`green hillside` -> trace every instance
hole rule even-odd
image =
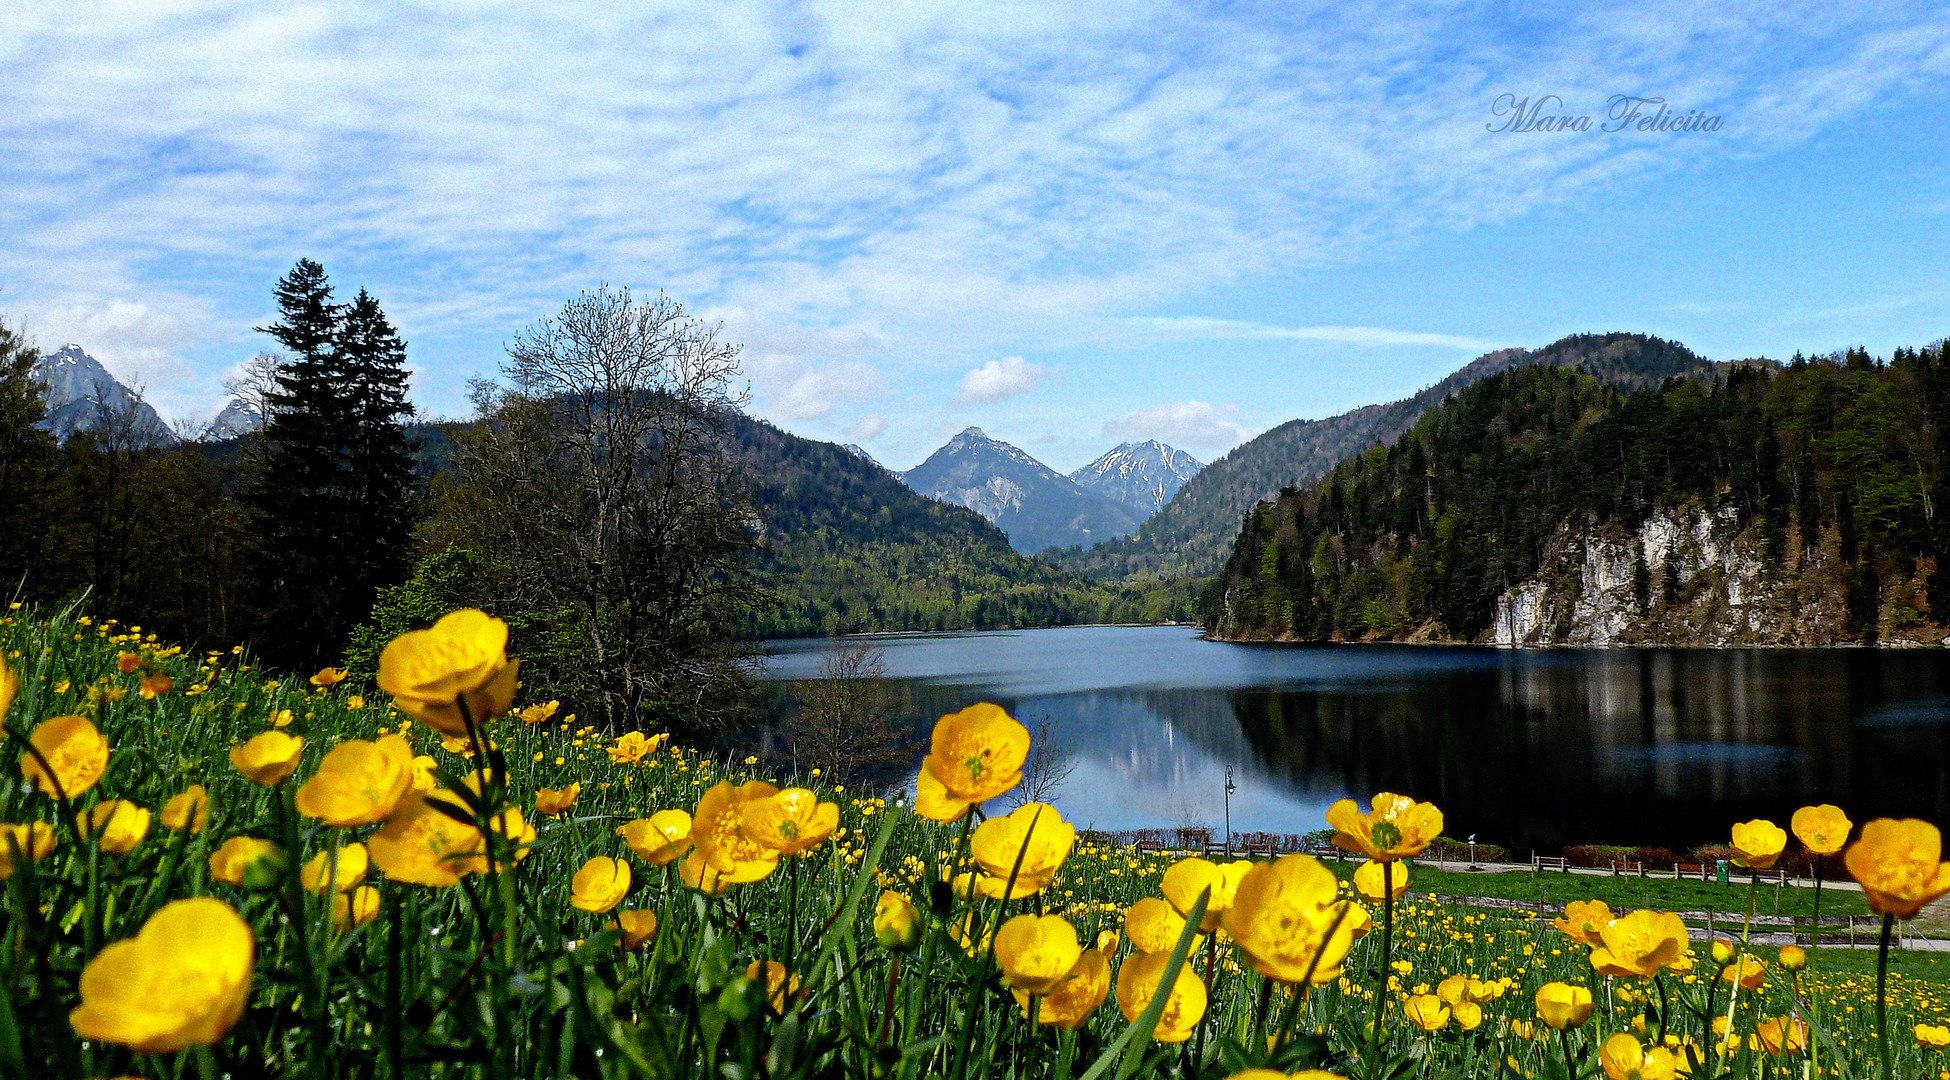
[[[1663,378],[1701,367],[1703,360],[1680,344],[1640,334],[1611,333],[1570,336],[1537,351],[1514,349],[1488,353],[1411,398],[1366,407],[1322,420],[1294,420],[1264,433],[1211,464],[1182,486],[1168,503],[1133,535],[1085,550],[1045,553],[1054,564],[1095,579],[1164,579],[1213,576],[1224,566],[1244,514],[1256,504],[1291,486],[1310,484],[1341,462],[1373,446],[1395,440],[1424,414],[1453,394],[1485,378],[1522,366],[1553,365],[1581,370],[1610,385],[1631,389],[1656,384]]]
[[[1932,615],[1926,584],[1950,586],[1932,567],[1950,532],[1936,508],[1944,505],[1950,446],[1950,359],[1941,348],[1898,352],[1885,366],[1861,352],[1784,367],[1741,365],[1629,394],[1581,372],[1555,367],[1531,367],[1484,379],[1420,420],[1404,437],[1345,462],[1308,490],[1290,491],[1253,509],[1226,566],[1221,599],[1208,614],[1212,631],[1230,638],[1351,639],[1481,639],[1504,589],[1537,575],[1555,538],[1632,529],[1655,512],[1697,506],[1754,540],[1753,577],[1827,572],[1847,614],[1835,633],[1839,640],[1874,641],[1879,631],[1919,625]],[[1679,577],[1639,558],[1634,616],[1649,617],[1689,599],[1661,588]]]

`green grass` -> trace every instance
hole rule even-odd
[[[1724,887],[1715,882],[1553,872],[1449,872],[1416,865],[1411,872],[1410,887],[1415,893],[1494,898],[1561,905],[1574,900],[1602,900],[1615,910],[1646,908],[1673,911],[1706,911],[1737,915],[1745,913],[1750,888],[1744,880]],[[1761,886],[1755,898],[1756,915],[1808,916],[1813,914],[1814,888]],[[1858,890],[1823,888],[1820,908],[1823,916],[1864,915],[1869,913]],[[1350,862],[1340,872],[1350,874],[1354,864]]]

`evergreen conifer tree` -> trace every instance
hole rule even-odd
[[[279,321],[259,329],[275,338],[289,354],[277,374],[263,433],[264,452],[248,497],[258,515],[260,610],[268,625],[260,637],[268,659],[288,665],[321,664],[337,657],[349,631],[370,612],[377,588],[398,583],[405,576],[413,497],[413,465],[400,421],[412,411],[405,398],[404,346],[374,299],[363,289],[350,305],[335,303],[323,266],[304,258],[276,286]]]

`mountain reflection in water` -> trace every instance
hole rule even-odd
[[[1336,798],[1392,789],[1439,803],[1452,836],[1476,835],[1520,853],[1578,843],[1689,845],[1724,841],[1732,821],[1767,815],[1782,823],[1797,805],[1836,801],[1859,821],[1879,814],[1950,818],[1950,665],[1938,650],[1515,650],[1398,646],[1247,646],[1202,641],[1192,629],[1090,628],[880,637],[889,676],[900,686],[919,742],[935,716],[979,700],[994,700],[1028,723],[1049,716],[1077,766],[1057,801],[1072,822],[1104,829],[1222,824],[1225,767],[1234,764],[1233,830],[1300,833],[1323,827],[1322,812]],[[820,642],[782,642],[767,662],[766,678],[787,681],[817,676]]]

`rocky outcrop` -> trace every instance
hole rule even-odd
[[[1507,588],[1496,602],[1494,621],[1483,642],[1504,646],[1700,645],[1705,646],[1858,644],[1864,636],[1850,626],[1838,537],[1830,530],[1812,546],[1802,547],[1790,531],[1778,559],[1769,559],[1767,540],[1752,528],[1743,528],[1733,511],[1690,507],[1656,513],[1633,530],[1619,525],[1595,531],[1561,528],[1548,547],[1538,575]],[[1931,567],[1920,564],[1909,578],[1883,584],[1875,638],[1885,645],[1937,644],[1944,632],[1915,615],[1922,579]]]

